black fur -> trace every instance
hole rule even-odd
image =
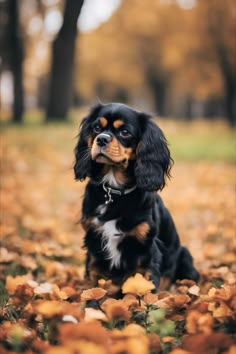
[[[78,143],[75,149],[75,178],[81,180],[89,176],[90,180],[87,185],[83,202],[82,217],[82,223],[86,231],[84,244],[87,250],[86,275],[96,281],[99,277],[112,279],[114,283],[121,285],[126,278],[138,272],[144,273],[149,272],[152,280],[158,290],[160,276],[168,276],[173,283],[176,279],[188,278],[197,281],[199,277],[198,273],[194,267],[191,255],[185,247],[181,246],[175,226],[170,214],[164,205],[160,197],[154,192],[165,187],[166,178],[170,176],[172,161],[166,139],[162,131],[151,119],[150,115],[136,111],[125,105],[113,103],[105,105],[99,104],[94,107],[82,122],[79,137]],[[113,157],[109,155],[109,159],[100,161],[96,154],[92,157],[91,149],[92,145],[106,155],[109,145],[99,148],[96,139],[100,133],[104,133],[113,140],[126,151],[134,151],[127,162],[113,162]],[[105,206],[105,191],[102,183],[103,177],[112,171],[114,178],[117,172],[124,177],[118,182],[119,187],[106,184],[106,187],[116,188],[121,190],[137,186],[131,193],[120,195],[112,194],[113,202]],[[109,238],[116,242],[120,257],[118,263],[112,264],[106,245]],[[95,127],[103,116],[106,126]],[[114,128],[116,120],[123,122],[123,126]],[[105,232],[109,233],[108,237],[103,236]],[[113,228],[118,234],[112,234]],[[97,135],[96,129],[101,129]]]

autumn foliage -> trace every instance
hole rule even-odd
[[[124,283],[122,289],[124,295],[122,299],[113,299],[114,286],[110,280],[101,279],[97,287],[84,280],[84,252],[81,247],[83,232],[76,222],[79,218],[81,198],[84,186],[74,182],[71,166],[73,157],[70,149],[61,151],[56,143],[65,139],[64,130],[59,127],[56,141],[52,142],[52,134],[44,135],[44,144],[41,140],[42,136],[27,134],[19,140],[6,132],[1,143],[1,168],[0,291],[0,352],[4,354],[19,352],[27,353],[66,354],[140,354],[163,353],[180,354],[235,353],[236,348],[233,337],[236,311],[234,233],[234,214],[235,210],[233,194],[234,176],[234,166],[220,162],[178,162],[173,171],[173,180],[162,194],[173,214],[183,242],[190,248],[202,277],[198,285],[185,279],[170,287],[164,287],[156,294],[152,292],[154,285],[140,274],[136,274]]]

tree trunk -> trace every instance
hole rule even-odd
[[[226,115],[228,122],[231,126],[235,126],[236,122],[236,79],[235,81],[236,74],[234,73],[234,69],[229,67],[228,63],[223,60],[220,58],[219,60],[221,64],[221,69],[223,77],[224,84],[225,90],[225,107]]]
[[[231,59],[235,53],[235,38],[233,43],[234,50],[229,50],[230,46],[225,41],[231,39],[224,36],[222,30],[226,27],[227,23],[233,27],[234,23],[234,19],[232,13],[231,8],[226,6],[226,4],[222,4],[219,2],[215,4],[209,2],[207,5],[207,13],[206,13],[208,33],[209,33],[216,55],[217,62],[222,75],[225,91],[225,112],[226,118],[228,122],[231,126],[235,126],[236,122],[236,71],[234,63]],[[235,34],[228,30],[232,28],[229,25],[227,34],[233,35]],[[221,4],[221,7],[218,5]]]
[[[225,89],[225,109],[226,117],[228,122],[231,126],[235,126],[236,122],[236,72],[235,68],[230,62],[228,59],[226,49],[223,43],[219,41],[217,42],[216,40],[215,47],[219,65],[221,71]]]
[[[9,22],[9,31],[10,61],[11,69],[13,76],[13,106],[12,119],[14,122],[21,123],[23,119],[24,107],[24,100],[23,77],[23,42],[20,34],[19,25],[19,21],[18,0],[9,0],[8,16]]]
[[[226,109],[226,113],[228,120],[229,124],[233,127],[236,125],[236,90],[235,85],[231,85],[231,83],[227,82],[229,83],[225,83],[225,88],[226,94],[225,101]]]
[[[67,114],[72,101],[73,93],[73,76],[74,58],[76,41],[77,31],[77,22],[84,0],[66,0],[64,14],[63,24],[52,46],[52,59],[51,74],[49,90],[49,98],[47,106],[46,119],[47,121],[66,120]]]
[[[166,116],[166,106],[167,86],[167,81],[166,79],[162,77],[158,77],[154,70],[148,70],[147,74],[147,78],[149,86],[152,92],[153,100],[154,98],[155,109],[157,110],[157,114],[162,117]]]

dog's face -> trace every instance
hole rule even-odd
[[[98,163],[112,166],[123,169],[127,168],[130,160],[135,158],[135,149],[137,145],[138,138],[140,134],[136,114],[126,107],[121,105],[116,112],[112,112],[111,106],[103,106],[99,111],[98,117],[92,122],[92,129],[90,134],[91,154],[91,158]]]
[[[78,143],[75,149],[75,154],[76,160],[74,168],[75,174],[75,178],[82,180],[88,176],[92,179],[98,181],[102,181],[107,174],[111,172],[119,185],[136,184],[140,188],[148,190],[157,190],[163,188],[165,184],[165,177],[168,176],[172,161],[170,155],[166,140],[160,128],[151,121],[150,116],[144,113],[138,112],[125,105],[116,103],[103,105],[99,104],[92,108],[88,116],[82,120]]]

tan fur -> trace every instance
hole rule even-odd
[[[128,236],[129,235],[135,236],[138,240],[143,242],[144,241],[146,240],[146,237],[150,229],[150,226],[146,223],[140,223],[128,232]]]
[[[100,118],[100,123],[103,128],[105,128],[108,124],[108,122],[106,118],[105,117],[101,117],[103,118]]]
[[[82,226],[85,231],[87,231],[90,227],[92,225],[93,217],[91,217],[89,218],[83,219],[81,222]]]
[[[122,120],[118,119],[119,120],[115,120],[113,123],[113,127],[117,129],[121,127],[123,124],[124,126],[124,122]]]
[[[91,148],[93,143],[93,139],[92,136],[89,136],[87,141],[89,149],[90,148]]]

